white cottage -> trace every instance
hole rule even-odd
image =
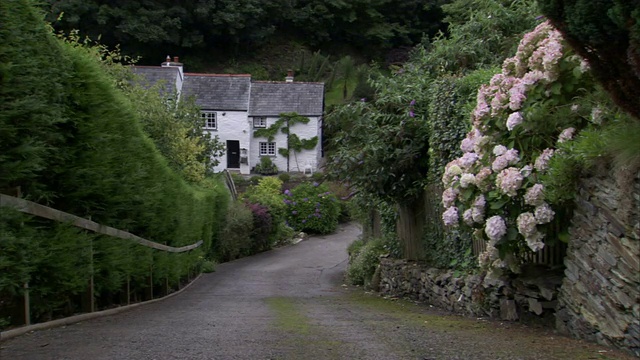
[[[205,124],[203,131],[208,131],[225,145],[225,153],[213,171],[219,172],[226,169],[248,175],[263,156],[269,156],[280,171],[301,172],[316,171],[321,159],[322,129],[322,118],[324,106],[324,83],[295,82],[291,71],[284,82],[252,81],[250,74],[210,74],[184,73],[180,62],[175,57],[172,62],[169,58],[160,67],[138,66],[133,67],[134,72],[143,76],[146,82],[153,84],[163,80],[165,87],[161,90],[166,94],[177,93],[180,98],[194,97],[196,103],[201,109]],[[288,136],[279,130],[271,141],[265,137],[256,136],[256,130],[268,128],[280,118],[280,114],[294,112],[309,119],[307,124],[298,123],[290,127],[290,133],[295,134],[301,139],[310,139],[317,138],[317,144],[313,149],[300,151],[290,155],[288,159],[279,152],[280,148],[288,148]]]

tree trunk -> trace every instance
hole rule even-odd
[[[415,199],[409,200],[399,204],[399,214],[397,222],[397,233],[403,252],[403,256],[408,260],[419,260],[423,258],[423,247],[422,240],[425,222],[425,195],[424,191]]]

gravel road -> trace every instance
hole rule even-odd
[[[113,316],[96,319],[64,327],[34,332],[0,343],[0,359],[87,359],[91,360],[110,359],[419,359],[633,359],[628,356],[603,347],[566,338],[540,329],[528,328],[517,324],[495,322],[446,314],[424,305],[420,306],[406,301],[384,299],[357,288],[344,286],[342,277],[347,264],[346,247],[360,232],[356,225],[344,225],[336,234],[311,238],[293,246],[278,249],[255,256],[219,265],[214,273],[204,275],[186,291],[174,297]]]

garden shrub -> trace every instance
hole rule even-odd
[[[261,177],[256,185],[249,187],[244,195],[245,199],[250,202],[260,204],[266,206],[269,210],[270,214],[274,218],[274,222],[282,221],[285,219],[284,215],[286,206],[283,202],[282,191],[282,181],[276,177]]]
[[[254,172],[263,175],[274,175],[278,173],[278,169],[276,165],[275,165],[270,157],[266,156],[262,156],[260,159],[260,163],[255,165]]]
[[[209,260],[203,259],[203,260],[200,265],[201,271],[204,273],[210,273],[215,272],[216,265],[217,265],[215,261],[213,260]]]
[[[385,246],[385,238],[374,238],[365,243],[361,240],[357,240],[349,246],[350,263],[346,274],[348,282],[354,285],[368,285],[371,281],[376,269],[380,262],[380,256],[388,252]]]
[[[250,255],[253,246],[251,237],[253,230],[253,225],[254,221],[252,211],[239,201],[236,201],[230,205],[225,221],[225,224],[220,235],[219,246],[219,254],[221,262],[228,261]]]
[[[289,173],[283,173],[278,175],[278,178],[284,183],[288,182],[291,178],[291,177]]]
[[[289,226],[298,231],[303,231],[311,233],[326,234],[333,232],[338,227],[339,207],[336,197],[328,191],[328,187],[324,184],[316,184],[303,183],[291,190],[286,190],[284,202],[286,205],[286,218]]]
[[[246,206],[251,210],[253,217],[253,224],[251,253],[256,253],[268,250],[272,247],[271,240],[271,235],[276,229],[274,225],[273,220],[268,207],[257,203],[247,203]]]

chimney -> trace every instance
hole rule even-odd
[[[287,77],[286,75],[285,81],[289,83],[294,81],[294,74],[293,70],[289,69],[287,72]]]
[[[183,64],[179,62],[179,58],[178,56],[174,56],[172,61],[170,56],[168,55],[167,54],[166,60],[161,65],[161,67],[174,67],[178,68],[179,77],[176,80],[176,87],[179,93],[181,92],[182,84],[184,79]]]

